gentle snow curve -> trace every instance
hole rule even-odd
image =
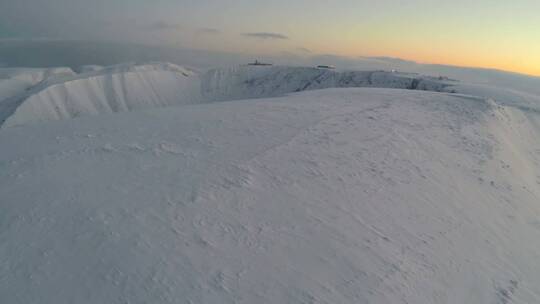
[[[540,292],[539,240],[540,234],[540,118],[538,114],[480,99],[428,92],[380,89],[333,89],[300,93],[278,98],[196,105],[92,117],[0,130],[0,299],[6,303],[332,303],[410,303],[425,304],[462,303],[538,303]]]

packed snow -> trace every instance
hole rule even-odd
[[[540,298],[540,204],[540,114],[536,95],[515,90],[416,75],[385,72],[354,72],[282,67],[258,68],[242,67],[206,71],[199,74],[172,64],[106,67],[61,79],[41,80],[21,95],[9,97],[19,103],[0,131],[0,299],[6,303],[410,303],[537,303]],[[51,105],[62,108],[63,116],[54,116],[48,110]]]

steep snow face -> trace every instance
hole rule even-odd
[[[54,78],[66,78],[76,75],[71,69],[67,68],[34,69],[32,68],[0,68],[0,103],[1,103],[8,98],[14,96],[23,92],[27,89],[47,79]]]
[[[27,68],[0,68],[0,127],[6,118],[10,116],[21,103],[21,96],[25,95],[27,91],[37,84],[53,79],[57,81],[60,81],[74,76],[75,74],[70,68],[51,68],[47,69]]]
[[[281,66],[263,67],[241,66],[235,68],[210,70],[202,76],[201,84],[202,94],[207,100],[235,100],[240,99],[279,96],[289,93],[309,90],[331,88],[362,87],[394,88],[401,89],[413,89],[435,91],[441,91],[450,84],[437,79],[409,74],[392,73],[381,71],[362,71],[340,72],[331,70],[306,67],[285,67]]]
[[[66,81],[51,81],[35,88],[28,94],[18,99],[20,104],[14,114],[4,115],[11,117],[3,124],[6,127],[39,121],[58,120],[86,115],[128,111],[165,106],[242,99],[281,96],[289,93],[317,89],[341,87],[372,87],[395,88],[441,91],[450,84],[440,80],[412,75],[384,72],[341,72],[312,68],[290,67],[263,67],[241,66],[236,68],[212,70],[198,75],[176,65],[164,63],[155,63],[144,65],[120,65],[86,72]]]
[[[447,79],[410,74],[379,71],[340,71],[303,67],[272,66],[268,67],[241,66],[227,69],[216,69],[200,73],[195,73],[176,65],[165,63],[152,63],[141,65],[128,64],[108,67],[95,67],[85,68],[83,73],[66,77],[69,73],[60,69],[49,71],[63,77],[36,76],[40,83],[30,89],[28,81],[20,84],[18,78],[30,77],[27,72],[0,84],[0,93],[13,98],[5,99],[4,108],[0,103],[0,121],[7,121],[1,126],[6,127],[42,121],[67,119],[81,116],[138,110],[166,106],[280,96],[295,92],[331,88],[368,87],[404,89],[459,93],[496,100],[500,104],[540,110],[540,100],[538,96],[518,91],[511,88],[497,88],[484,85],[464,83]]]
[[[15,112],[5,121],[4,126],[20,125],[30,122],[66,119],[86,115],[111,113],[136,110],[154,107],[159,107],[196,102],[198,95],[193,91],[197,86],[197,80],[193,78],[190,72],[180,67],[170,64],[151,64],[138,66],[126,65],[105,68],[97,71],[82,74],[66,81],[46,83],[39,87],[35,88],[27,96],[20,98],[20,103]]]
[[[7,303],[416,303],[538,303],[540,299],[540,220],[540,120],[538,114],[480,99],[439,93],[380,89],[331,89],[295,94],[280,98],[205,104],[83,118],[0,130],[0,298]]]

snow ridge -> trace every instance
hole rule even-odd
[[[142,65],[123,65],[94,70],[90,72],[77,75],[67,80],[48,79],[33,88],[24,95],[13,97],[12,104],[19,104],[13,114],[5,118],[4,126],[20,125],[30,122],[67,119],[87,115],[93,115],[136,110],[155,107],[161,107],[173,105],[183,102],[190,103],[197,99],[191,95],[194,81],[193,74],[188,70],[172,64],[157,63]]]
[[[389,88],[436,91],[442,91],[451,84],[447,81],[440,80],[435,78],[410,74],[379,71],[338,71],[307,67],[292,67],[278,66],[264,67],[240,66],[235,68],[210,70],[202,76],[201,85],[202,95],[208,100],[228,100],[280,96],[290,93],[310,90],[330,88],[365,87]]]
[[[137,110],[158,107],[243,99],[282,96],[289,93],[318,89],[353,87],[375,87],[419,90],[442,91],[449,86],[448,82],[429,77],[380,71],[362,72],[341,72],[315,68],[274,66],[266,67],[241,66],[236,68],[211,70],[198,75],[182,67],[167,63],[153,63],[140,65],[121,65],[103,68],[89,67],[86,72],[61,81],[54,79],[43,82],[22,96],[15,96],[10,104],[17,105],[14,112],[4,113],[4,127],[19,125],[31,122],[67,119],[81,116]]]

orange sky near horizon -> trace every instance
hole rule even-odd
[[[317,52],[337,54],[351,57],[360,56],[389,56],[424,63],[440,64],[497,69],[526,74],[540,76],[540,18],[535,17],[540,10],[540,1],[523,1],[521,6],[509,4],[494,0],[491,5],[486,4],[487,9],[481,12],[473,11],[461,16],[455,16],[460,11],[445,13],[434,10],[431,15],[427,12],[402,16],[402,12],[367,21],[345,22],[324,25],[324,31],[319,31],[315,37],[306,32],[306,45]],[[526,2],[531,6],[525,6]]]
[[[491,68],[540,76],[540,0],[333,0],[275,0],[269,1],[247,0],[156,0],[152,1],[144,0],[41,0],[37,6],[35,0],[0,1],[0,38],[46,37],[68,39],[123,41],[258,55],[292,53],[304,56],[326,54],[354,57],[367,56],[386,56],[426,63]]]

